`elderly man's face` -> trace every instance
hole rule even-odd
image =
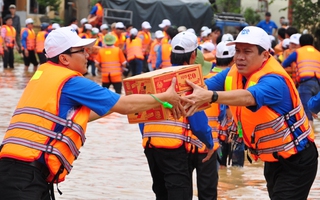
[[[234,60],[239,73],[248,78],[249,77],[257,70],[259,69],[268,58],[270,54],[266,51],[262,52],[263,53],[259,55],[258,49],[256,45],[254,45],[246,43],[237,43],[236,46],[236,52],[234,56]]]

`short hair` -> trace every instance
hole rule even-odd
[[[217,37],[216,44],[219,44],[222,40],[223,34],[221,34]]]
[[[76,17],[72,17],[69,22],[69,24],[71,24],[77,21],[77,18]]]
[[[126,27],[127,30],[129,27],[133,27],[133,25],[131,24],[127,24]]]
[[[285,17],[283,16],[281,16],[280,19],[285,19]]]
[[[258,49],[258,54],[260,55],[265,51],[270,51],[265,49],[259,45],[256,45]]]
[[[270,17],[271,15],[271,13],[270,12],[266,12],[265,15],[266,16]]]
[[[180,54],[172,52],[171,53],[170,58],[171,64],[178,65],[182,65],[186,62],[187,64],[191,64],[189,63],[191,55],[194,51],[197,53],[197,47],[195,50],[187,53]],[[184,50],[184,48],[180,46],[177,46],[173,49],[178,50]]]
[[[233,56],[229,58],[216,58],[216,62],[217,66],[229,66],[231,62],[232,62],[234,57]]]
[[[52,62],[56,64],[59,64],[59,57],[61,54],[65,54],[70,53],[72,47],[70,48],[69,48],[63,52],[51,58],[47,58],[47,60]],[[46,54],[45,50],[43,50],[43,53]]]
[[[294,34],[298,33],[298,30],[294,27],[289,27],[286,29],[286,33],[289,37]]]
[[[177,36],[178,32],[177,28],[175,28],[170,26],[169,28],[168,26],[168,28],[165,32],[169,35],[170,39],[174,38],[176,34]]]
[[[299,39],[300,46],[313,45],[314,39],[312,35],[310,34],[302,34],[300,38]]]
[[[222,33],[222,32],[221,28],[217,26],[213,26],[212,28],[211,26],[211,31],[212,33],[218,31],[221,33]]]
[[[278,31],[278,35],[282,38],[284,39],[285,37],[286,29],[284,28],[279,28]]]

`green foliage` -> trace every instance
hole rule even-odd
[[[42,6],[50,6],[51,8],[51,10],[58,11],[59,9],[60,3],[61,5],[61,0],[37,0],[38,4]]]
[[[90,7],[92,7],[99,1],[97,0],[91,0],[90,3]]]
[[[238,0],[216,0],[212,5],[213,8],[217,8],[217,10],[215,10],[215,12],[220,13],[224,12],[233,13],[239,13],[241,12],[240,1]]]
[[[260,15],[253,9],[251,8],[246,8],[244,12],[243,13],[244,18],[245,16],[246,22],[250,25],[256,25],[261,19]]]

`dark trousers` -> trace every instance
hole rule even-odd
[[[87,67],[88,69],[90,65],[91,67],[91,72],[92,76],[96,76],[96,69],[94,60],[88,60],[87,65]]]
[[[146,147],[145,152],[146,157],[148,161],[149,167],[153,181],[153,185],[152,188],[156,196],[156,200],[190,200],[193,198],[190,196],[191,192],[190,190],[191,186],[191,179],[188,168],[188,155],[185,149],[184,144],[182,146],[176,149],[170,149],[150,148]]]
[[[134,59],[134,60],[129,61],[129,66],[131,70],[132,74],[132,76],[138,75],[142,73],[143,64],[143,60],[138,59]]]
[[[7,68],[9,64],[10,69],[11,68],[14,68],[14,59],[13,48],[9,47],[6,48],[8,48],[7,52],[6,50],[4,50],[3,63],[4,68]]]
[[[308,196],[311,187],[314,181],[317,172],[318,158],[318,153],[316,147],[314,143],[310,143],[309,147],[294,155],[286,159],[280,158],[278,162],[265,162],[264,171],[264,175],[267,182],[267,187],[270,199],[275,200],[287,200],[291,199],[298,200],[306,200]]]
[[[46,62],[47,60],[47,58],[44,53],[37,53],[39,60],[40,64],[42,64]]]
[[[35,67],[39,64],[36,57],[35,52],[34,50],[28,50],[29,54],[27,58],[25,55],[25,53],[23,50],[23,58],[25,66],[27,66],[27,68],[30,64],[31,62]]]
[[[189,164],[190,176],[192,177],[193,170],[196,169],[198,195],[198,200],[216,200],[217,198],[218,173],[217,160],[217,152],[215,152],[210,159],[204,163],[202,163],[202,161],[206,156],[208,154],[203,153],[199,154],[200,153],[191,153],[190,156],[189,160],[190,166]],[[193,192],[192,185],[191,186],[191,197],[192,195],[192,190]]]
[[[121,94],[122,86],[122,82],[112,83],[113,82],[105,83],[103,81],[102,86],[103,87],[110,89],[109,88],[112,84],[114,88],[116,93]]]
[[[40,170],[32,166],[15,162],[9,161],[2,159],[4,160],[0,160],[0,200],[50,200],[49,185],[46,181],[44,175],[40,171]]]

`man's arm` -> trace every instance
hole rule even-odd
[[[290,66],[291,64],[292,63],[296,61],[297,59],[297,54],[298,53],[294,52],[292,53],[282,62],[282,66],[285,68]]]
[[[312,113],[317,114],[320,110],[320,92],[315,96],[311,97],[307,104],[309,109]]]

